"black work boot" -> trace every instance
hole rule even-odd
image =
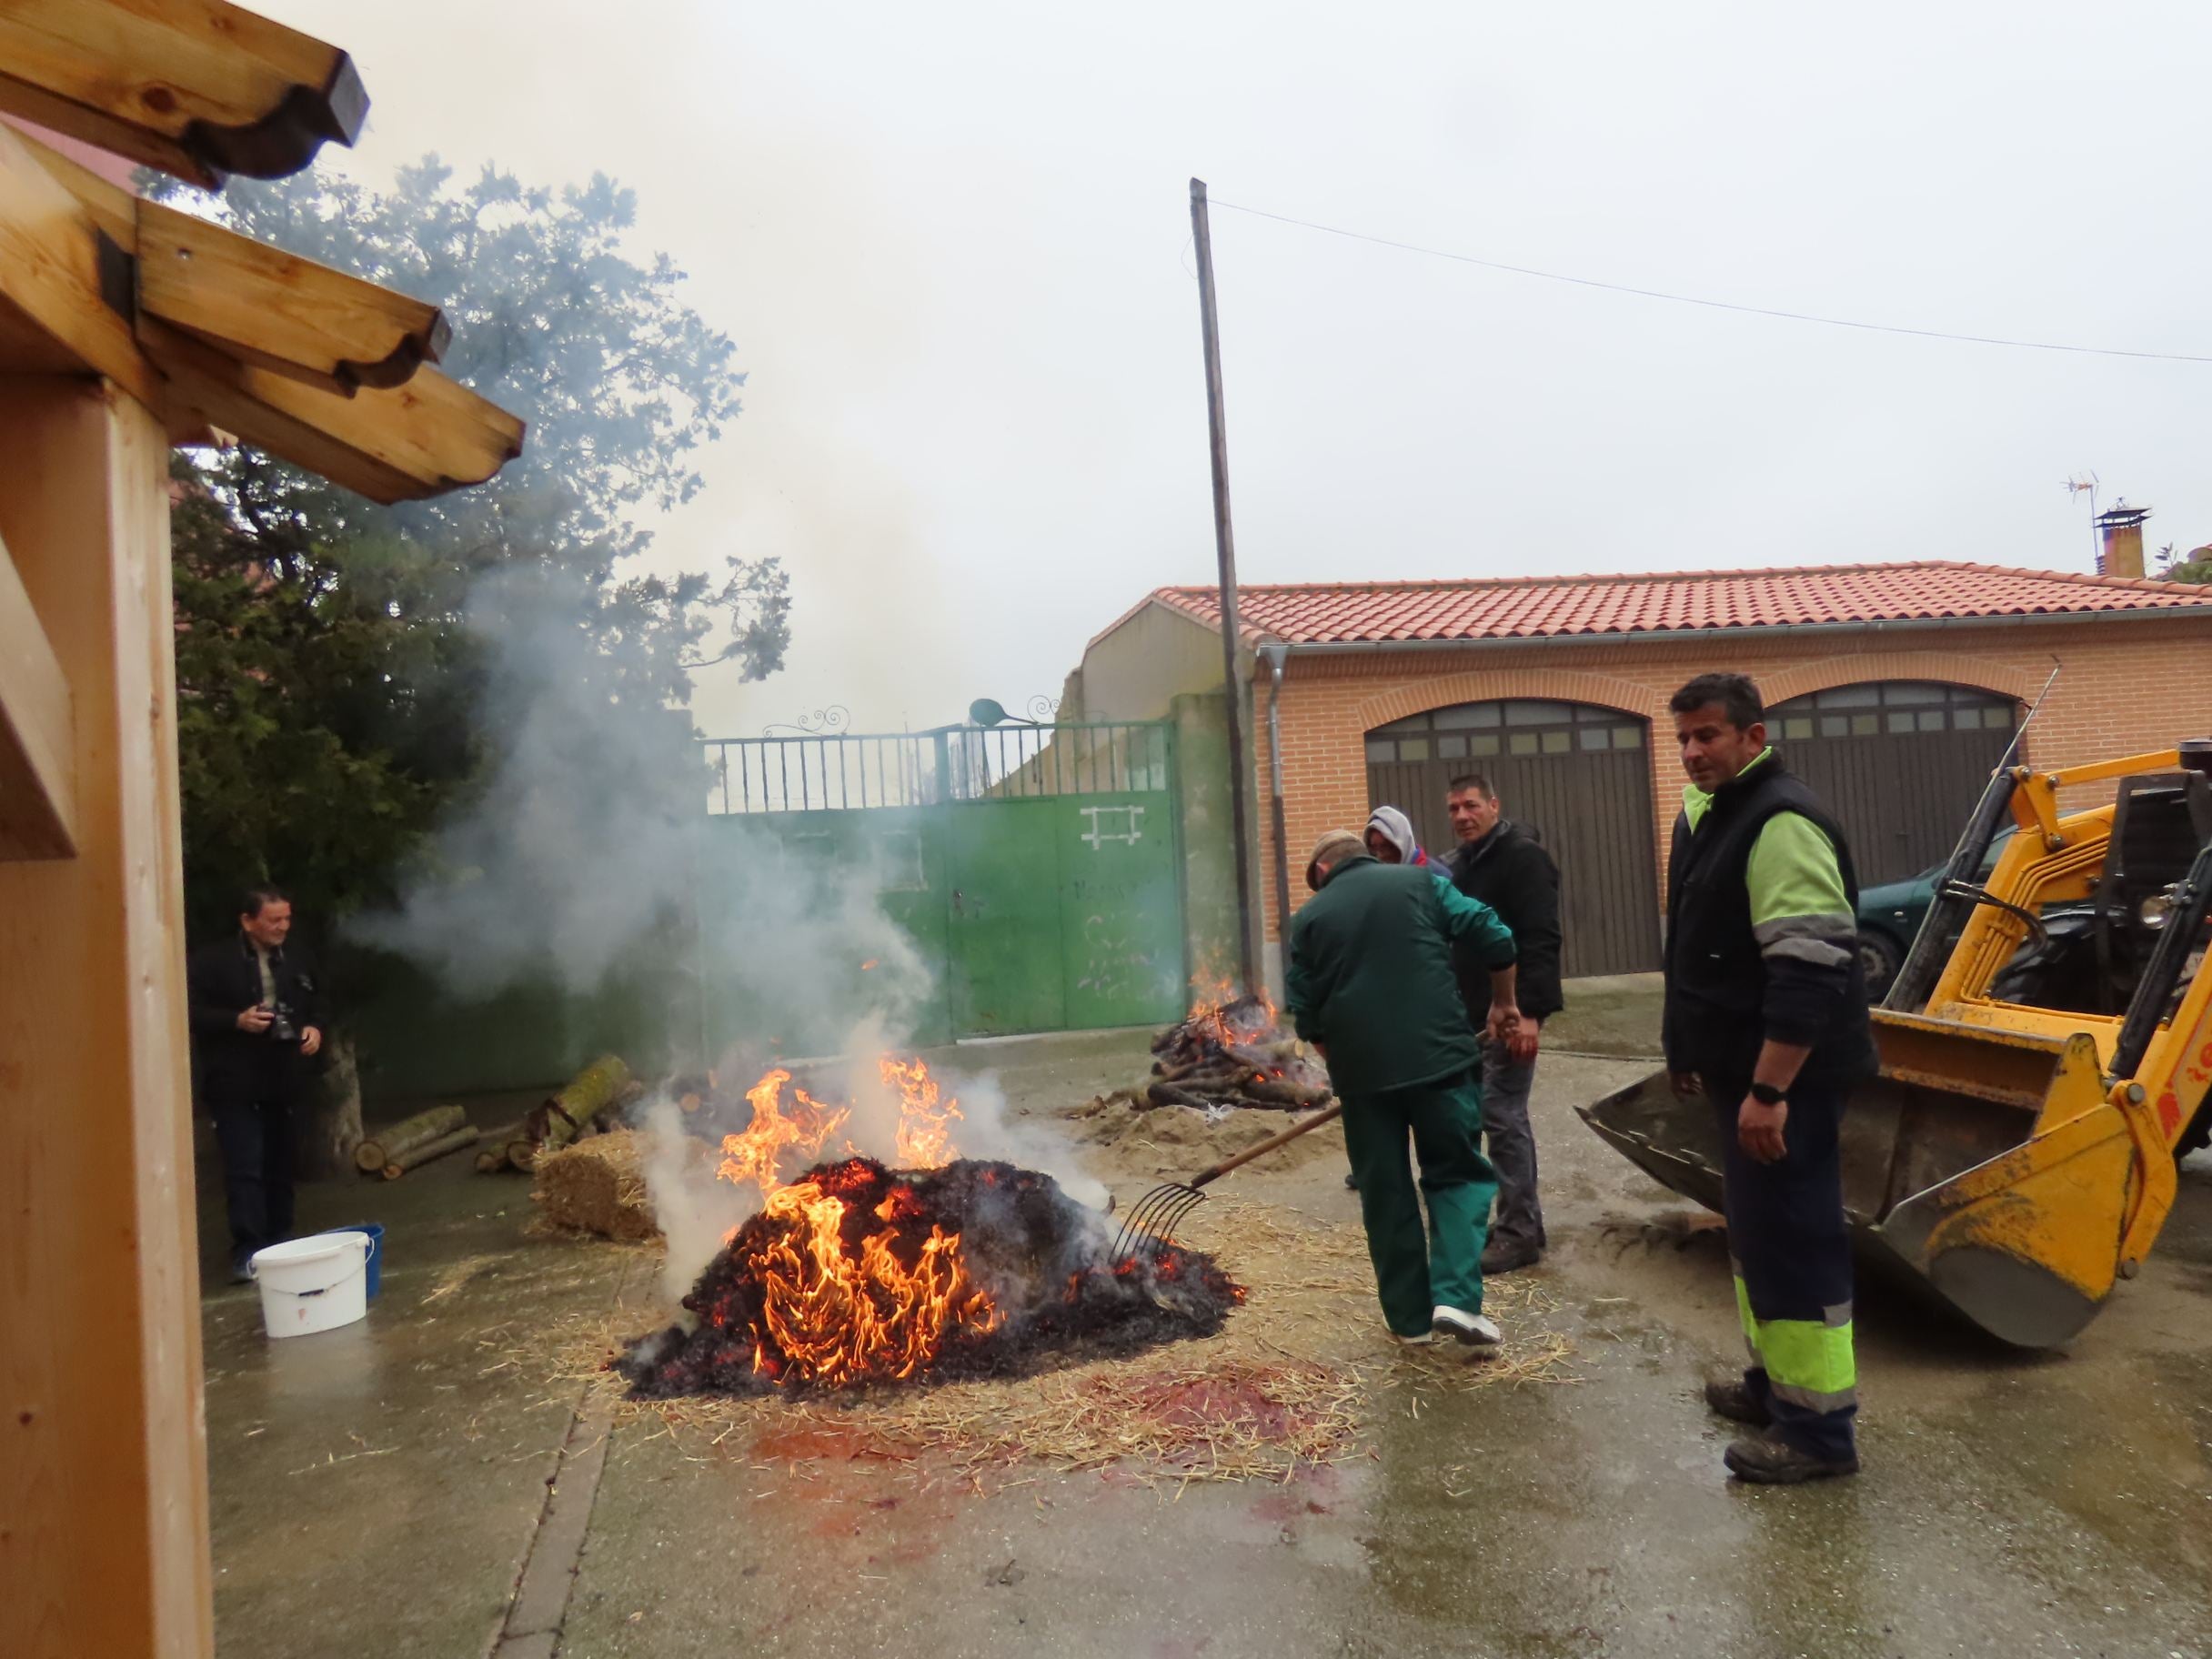
[[[1855,1454],[1839,1461],[1816,1457],[1775,1436],[1744,1438],[1733,1443],[1724,1453],[1724,1463],[1733,1475],[1749,1483],[1787,1484],[1855,1474],[1861,1467]]]
[[[1709,1409],[1724,1418],[1755,1427],[1764,1428],[1771,1424],[1772,1417],[1765,1403],[1740,1379],[1708,1381],[1704,1387],[1704,1399]]]
[[[1534,1242],[1493,1238],[1486,1246],[1481,1259],[1481,1272],[1485,1278],[1510,1273],[1540,1262],[1543,1252]]]

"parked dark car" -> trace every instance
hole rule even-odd
[[[1939,863],[1910,878],[1863,890],[1857,907],[1860,960],[1871,1000],[1876,1000],[1886,994],[1932,903],[1936,885],[1946,867]],[[1987,878],[2013,832],[2008,828],[1996,836],[1980,868],[1980,878]]]

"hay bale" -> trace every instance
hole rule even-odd
[[[644,1177],[644,1147],[641,1135],[626,1130],[593,1136],[543,1156],[537,1164],[531,1195],[546,1225],[568,1233],[587,1233],[622,1242],[636,1242],[659,1237],[659,1229]]]

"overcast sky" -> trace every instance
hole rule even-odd
[[[2200,5],[900,5],[259,0],[271,14],[352,51],[373,100],[369,132],[342,166],[368,177],[431,149],[464,168],[490,158],[540,184],[610,172],[641,196],[641,241],[689,270],[689,301],[737,340],[747,410],[706,462],[709,488],[659,530],[658,559],[696,565],[725,551],[783,557],[794,578],[794,642],[788,670],[758,686],[703,674],[694,708],[710,733],[739,736],[834,702],[864,731],[956,719],[970,699],[1054,693],[1089,637],[1154,586],[1214,578],[1188,177],[1207,177],[1216,197],[1385,237],[1639,287],[1934,329],[2212,356],[2206,196],[2212,15]],[[2055,568],[2089,568],[2087,510],[2061,483],[2082,469],[2155,513],[2149,545],[2212,541],[2204,410],[2212,368],[1882,337],[1694,308],[1502,275],[1217,210],[1215,219],[1239,559],[1246,581],[1466,577],[1951,557]]]

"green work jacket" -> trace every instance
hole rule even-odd
[[[1513,935],[1489,907],[1463,895],[1424,868],[1383,864],[1363,853],[1341,863],[1292,920],[1286,981],[1289,1006],[1300,1038],[1326,1046],[1329,1071],[1339,1094],[1349,1100],[1451,1077],[1477,1064],[1481,1053],[1453,974],[1453,942],[1468,939],[1486,969],[1503,968],[1517,960]]]

